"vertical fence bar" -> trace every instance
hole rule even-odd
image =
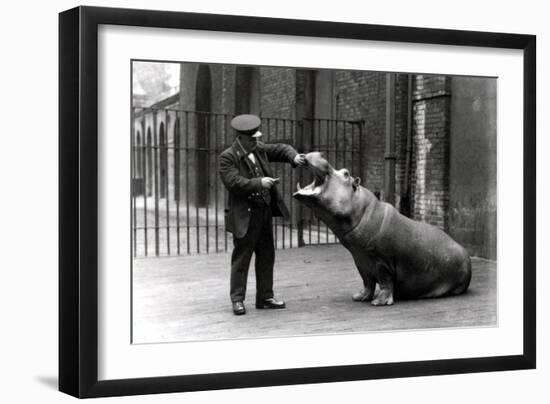
[[[331,120],[329,125],[330,129],[327,132],[327,141],[326,145],[327,149],[327,153],[329,161],[330,161],[330,155],[331,151],[330,144],[331,146],[330,138],[331,140],[331,135],[334,134],[333,130],[335,122],[334,120]],[[327,227],[325,223],[325,243],[328,243],[329,239],[328,226]],[[318,226],[320,230],[320,221],[318,218]]]
[[[200,222],[199,213],[198,188],[197,180],[198,178],[197,172],[195,170],[195,213],[196,241],[197,253],[200,253]],[[194,168],[197,170],[199,165],[200,155],[198,138],[201,134],[198,131],[200,126],[199,124],[200,116],[200,112],[194,112],[194,118],[195,126],[194,124],[195,132],[195,146],[194,150],[196,167]]]
[[[275,248],[278,248],[278,221],[276,217],[273,218],[273,222],[274,240]],[[268,134],[267,134],[269,139],[271,139],[271,133],[273,125],[272,123],[272,119],[268,117],[267,122],[268,131],[267,129]]]
[[[148,159],[151,143],[150,131],[147,127],[147,131],[146,138],[144,134],[144,138],[143,159],[144,171],[143,169],[144,183],[144,195],[143,193],[144,201],[144,244],[145,256],[148,257],[148,222],[147,217],[148,213],[147,209],[148,179],[150,169]],[[142,123],[143,128],[145,129],[145,118],[144,116]]]
[[[210,138],[210,115],[203,114],[206,142],[204,154],[206,158],[206,210],[205,208],[206,216],[206,253],[210,252],[209,251],[209,215],[210,193],[210,158],[211,154],[210,145],[211,145]]]
[[[290,230],[290,248],[294,247],[293,244],[293,222],[294,218],[293,213],[294,199],[290,196],[290,220],[289,226]],[[294,135],[293,130],[292,122],[289,120],[285,122],[287,122],[290,129],[286,128],[289,130],[291,142],[294,146],[296,144]],[[290,172],[290,185],[289,183],[290,191],[290,195],[294,192],[294,170],[291,169]]]
[[[275,245],[277,249],[278,247],[278,225],[279,223],[278,218],[273,218],[273,222],[275,234],[274,239]],[[273,123],[273,119],[268,119],[268,123],[269,127],[268,135],[271,141],[273,139],[272,132],[274,124]],[[276,128],[275,126],[275,130],[276,132]]]
[[[199,203],[198,182],[198,178],[197,171],[195,171],[195,192],[194,191],[195,199],[195,229],[197,237],[197,254],[201,253],[200,236],[200,216]],[[199,168],[200,155],[199,144],[199,136],[202,136],[199,132],[201,115],[200,112],[196,112],[192,115],[196,118],[194,119],[195,125],[194,124],[195,132],[195,170]]]
[[[170,215],[170,205],[169,182],[169,154],[168,150],[169,136],[168,137],[169,129],[169,118],[168,111],[166,108],[164,112],[165,132],[165,138],[163,154],[163,169],[165,173],[165,178],[164,183],[165,187],[166,209],[166,235],[167,239],[166,243],[167,247],[167,255],[170,255],[170,222],[171,224]]]
[[[351,149],[350,156],[352,161],[353,169],[353,173],[354,177],[356,176],[360,176],[358,169],[356,156],[355,152],[356,142],[356,138],[355,140],[357,130],[356,125],[357,124],[353,123],[351,125]]]
[[[137,236],[137,231],[136,212],[137,208],[136,203],[136,190],[137,170],[136,166],[137,164],[136,157],[139,152],[137,143],[135,126],[134,115],[135,109],[133,106],[131,109],[131,134],[132,156],[131,154],[132,162],[132,176],[131,174],[132,181],[131,185],[132,203],[132,215],[133,253],[133,257],[136,257],[137,253],[136,249],[137,245],[136,234]]]
[[[303,233],[304,206],[298,203],[296,206],[296,220],[297,242],[297,246],[301,247],[305,245]],[[301,125],[300,127],[301,122],[297,120],[292,121],[293,130],[295,137],[295,142],[301,151],[304,151],[303,146],[303,139]],[[302,187],[304,183],[304,172],[300,171],[297,176],[297,182],[299,182]]]
[[[282,169],[285,177],[285,181],[284,188],[288,189],[284,194],[290,206],[291,200],[291,192],[292,190],[291,177],[293,169],[291,165],[285,164]],[[285,230],[288,249],[292,247],[291,243],[290,222],[285,220],[285,226],[286,230]],[[281,123],[283,127],[284,138],[287,139],[290,144],[292,144],[292,140],[290,135],[288,132],[286,119],[282,119]],[[290,216],[290,210],[289,213]]]
[[[154,175],[154,203],[155,243],[155,255],[159,257],[159,170],[160,172],[158,163],[159,157],[159,152],[157,132],[157,119],[156,112],[154,112],[154,120],[153,143],[153,163],[154,167],[153,171]]]
[[[361,169],[361,151],[360,147],[361,141],[360,137],[361,135],[361,125],[359,122],[355,127],[355,143],[354,147],[355,153],[355,157],[357,173],[356,175],[362,178],[363,176]]]
[[[323,143],[322,138],[321,123],[324,121],[320,119],[317,122],[318,139],[319,147],[321,148]],[[321,223],[319,219],[320,218],[316,218],[317,224],[317,244],[321,244]],[[325,133],[328,133],[328,129],[327,127],[328,123],[325,119]],[[328,155],[327,158],[328,160]]]
[[[330,129],[329,125],[330,123],[328,119],[327,120],[323,120],[325,128],[324,135],[324,143],[323,141],[320,133],[319,143],[321,147],[321,151],[325,152],[327,160],[330,158],[328,147],[329,141],[329,133]],[[321,225],[320,220],[317,216],[315,219],[317,223],[317,244],[321,244]],[[321,121],[320,120],[319,125],[321,125]]]
[[[362,124],[363,123],[359,122],[356,128],[355,147],[357,167],[358,174],[362,179],[363,177],[362,166],[362,152],[361,147],[362,141],[361,136],[362,138],[362,131],[361,133]]]
[[[180,148],[181,140],[181,122],[180,115],[178,111],[175,112],[176,118],[174,125],[174,131],[173,135],[174,141],[174,192],[176,204],[176,221],[177,255],[181,254],[180,247],[181,242],[180,235],[180,201],[181,197],[180,182],[181,184],[180,173],[181,147]]]
[[[342,165],[339,161],[339,156],[341,153],[341,149],[340,144],[342,133],[341,135],[340,128],[340,123],[337,119],[335,122],[335,161],[336,169],[338,170],[344,167]],[[329,230],[327,225],[327,235]],[[334,241],[334,234],[333,237],[332,241]],[[327,242],[331,242],[328,239]]]
[[[219,227],[218,216],[219,212],[218,211],[218,179],[217,170],[215,170],[214,175],[214,187],[215,209],[215,251],[219,253],[218,238]],[[219,132],[218,121],[218,117],[216,114],[214,117],[214,166],[217,167],[217,157],[220,153],[220,150],[218,148],[218,136]]]
[[[358,157],[359,167],[359,171],[363,176],[364,165],[364,161],[363,152],[362,152],[364,148],[363,144],[364,140],[363,138],[364,134],[364,121],[360,121],[358,129],[359,134],[358,145]]]
[[[138,162],[139,168],[142,178],[142,196],[144,200],[144,208],[143,210],[146,215],[146,208],[145,210],[146,205],[145,201],[146,199],[146,184],[145,161],[145,147],[146,141],[145,124],[143,119],[140,123],[142,135],[141,140],[139,143],[138,153],[140,154],[140,158]],[[144,234],[143,236],[145,240],[145,226],[141,226],[144,230]],[[136,232],[136,240],[137,238],[141,232]],[[137,224],[137,215],[136,217],[136,226]]]
[[[223,138],[224,140],[223,144],[223,148],[227,146],[227,142],[228,122],[228,117],[229,116],[225,115],[223,121],[224,128],[223,131]],[[226,224],[224,221],[224,250],[224,251],[228,252],[228,242],[227,229],[225,228]],[[226,191],[224,191],[224,219],[225,221],[225,209],[227,209],[227,202]]]
[[[285,249],[285,221],[286,220],[282,219],[280,220],[281,226],[281,227],[282,248]],[[284,186],[285,178],[285,171],[284,167],[280,170],[278,170],[281,177],[281,186],[283,194],[285,196],[284,192],[285,184]],[[282,123],[280,119],[275,120],[276,126],[276,139],[280,138],[279,137],[281,123]],[[283,132],[282,132],[284,135],[284,128],[283,126]]]
[[[336,119],[335,122],[335,133],[334,140],[335,140],[334,144],[335,150],[334,149],[335,153],[334,165],[336,169],[338,169],[342,168],[340,164],[339,163],[339,144],[340,140],[339,133],[339,123]]]
[[[186,110],[184,114],[185,118],[185,173],[185,179],[186,211],[186,235],[187,253],[190,254],[190,215],[189,192],[189,114]]]
[[[305,138],[307,132],[308,137],[314,129],[315,122],[314,121],[309,123],[312,127],[308,127],[309,131],[307,131],[303,130],[303,128],[306,123],[307,122],[303,121],[302,132],[302,144],[311,146],[311,138],[307,141]],[[307,210],[308,214],[307,222],[308,234],[308,245],[311,245],[311,214],[309,210],[310,209]],[[304,185],[308,185],[310,184],[306,184]]]
[[[360,142],[361,142],[360,135],[360,128],[361,124],[357,122],[357,125],[355,125],[354,147],[355,153],[355,157],[354,157],[356,162],[357,176],[361,177],[361,179],[363,175],[361,171],[361,165],[360,161],[361,157]]]

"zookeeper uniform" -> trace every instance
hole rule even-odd
[[[273,286],[273,271],[275,255],[272,222],[272,216],[289,217],[289,212],[275,184],[269,189],[262,187],[262,177],[273,177],[269,162],[284,162],[293,164],[298,152],[292,147],[285,144],[265,144],[257,141],[255,150],[247,152],[239,140],[239,136],[249,136],[258,137],[262,135],[257,131],[261,122],[259,118],[253,115],[239,115],[232,120],[231,124],[238,136],[230,147],[219,155],[219,173],[228,193],[228,204],[225,214],[225,226],[227,231],[233,233],[234,247],[231,260],[230,296],[235,314],[244,314],[244,304],[241,311],[234,304],[245,300],[248,271],[252,255],[256,254],[255,264],[256,278],[256,308],[285,308],[285,303],[274,299]]]

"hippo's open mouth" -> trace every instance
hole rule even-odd
[[[299,195],[307,196],[308,195],[315,195],[320,194],[322,189],[322,185],[324,184],[324,179],[322,182],[318,182],[318,181],[317,177],[312,183],[307,186],[303,188],[301,187],[299,183],[297,183],[297,189],[295,193],[293,194],[294,196]]]
[[[317,195],[321,193],[326,180],[332,169],[328,161],[323,158],[321,154],[322,153],[315,152],[306,154],[307,167],[313,175],[314,179],[312,183],[303,188],[302,189],[299,183],[297,185],[297,191],[292,195],[295,196],[299,195],[304,196],[308,196]]]

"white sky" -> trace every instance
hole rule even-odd
[[[145,96],[149,103],[153,103],[174,94],[179,91],[179,85],[180,63],[148,62],[137,61],[133,63],[133,94]]]

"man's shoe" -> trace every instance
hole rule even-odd
[[[246,312],[246,310],[243,302],[239,301],[232,303],[233,313],[236,315],[244,315]]]
[[[284,309],[286,306],[284,301],[278,301],[274,298],[269,298],[261,301],[256,301],[256,308],[259,309]]]

